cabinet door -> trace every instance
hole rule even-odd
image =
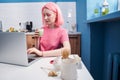
[[[26,40],[27,44],[27,50],[29,48],[36,47],[37,49],[37,42],[38,42],[36,37],[33,36],[35,35],[26,35],[26,38],[27,42]]]
[[[71,47],[71,54],[78,54],[80,57],[80,34],[69,34],[69,38]]]

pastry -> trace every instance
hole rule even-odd
[[[56,71],[50,71],[48,74],[48,76],[54,77],[58,75],[57,74]]]
[[[69,50],[67,49],[63,49],[62,54],[62,59],[67,59],[69,56]]]

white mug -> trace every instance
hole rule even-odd
[[[39,33],[40,38],[43,34],[44,33],[44,29],[38,29]]]
[[[77,80],[77,68],[76,63],[73,59],[73,62],[72,59],[68,59],[68,60],[63,59],[61,65],[61,78],[64,80]]]

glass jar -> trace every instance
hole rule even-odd
[[[109,5],[107,1],[105,0],[104,1],[102,5],[102,12],[101,10],[103,16],[104,15],[105,15],[109,13]]]
[[[105,7],[105,4],[102,8],[102,15],[105,15],[109,13],[109,8],[107,4]]]

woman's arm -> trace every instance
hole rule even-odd
[[[35,48],[31,48],[27,50],[28,54],[34,53],[39,56],[47,57],[54,56],[61,56],[63,50],[66,49],[69,51],[70,54],[71,52],[70,42],[68,41],[64,41],[63,43],[63,47],[59,49],[52,50],[48,51],[41,51]]]
[[[64,49],[68,49],[69,53],[71,53],[71,51],[70,42],[68,41],[64,41],[63,43],[63,47],[59,49],[52,50],[48,51],[43,51],[43,55],[41,55],[45,57],[50,56],[61,56],[62,52]]]

